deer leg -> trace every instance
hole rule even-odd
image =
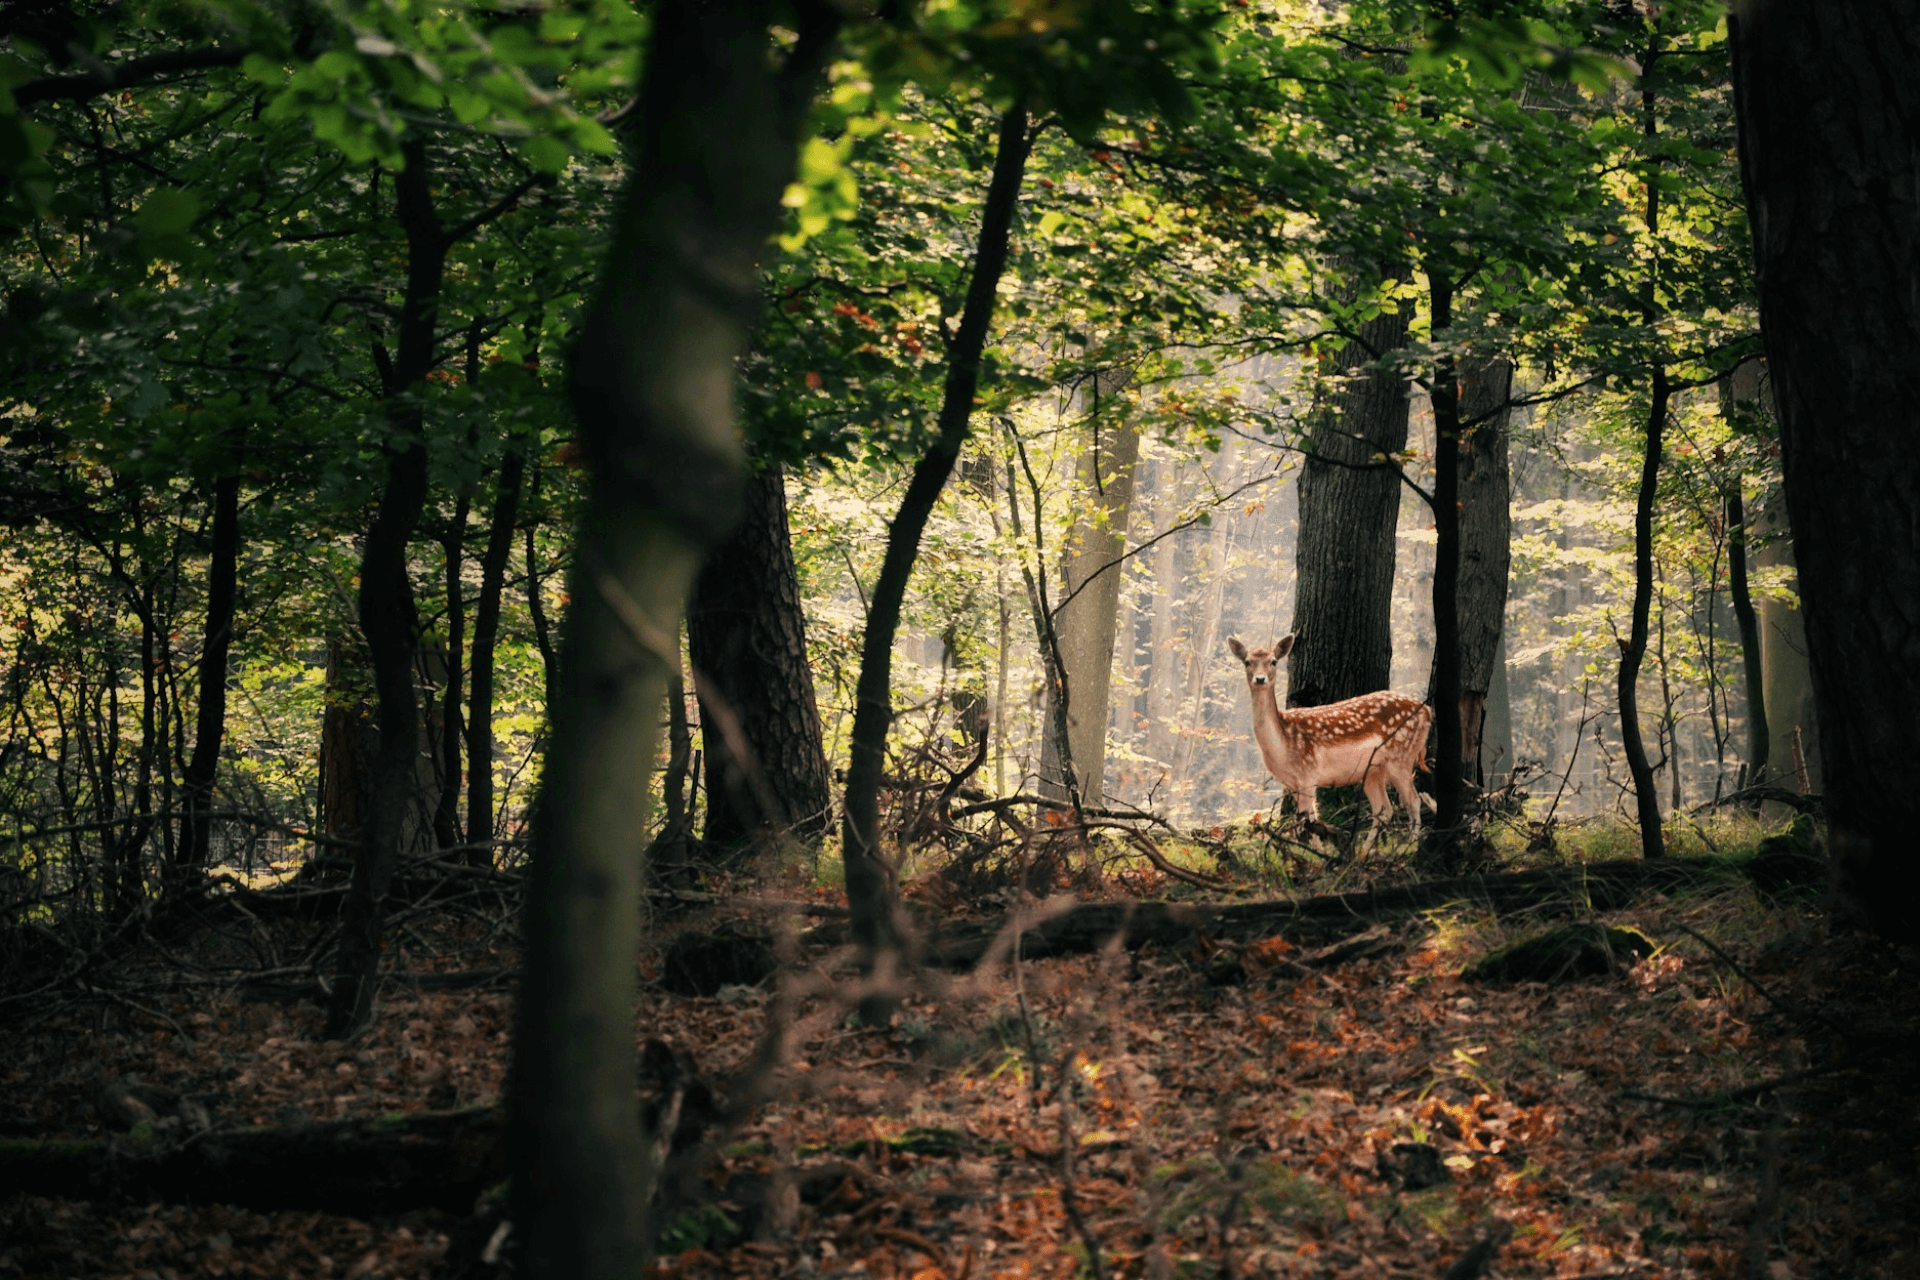
[[[1407,769],[1403,775],[1391,779],[1394,791],[1401,805],[1406,809],[1412,834],[1417,838],[1421,829],[1421,803],[1419,794],[1416,788],[1413,770]]]
[[[1363,780],[1363,789],[1372,810],[1372,820],[1364,848],[1370,851],[1390,819],[1391,810],[1387,797],[1387,780],[1384,770],[1375,769],[1368,771]]]

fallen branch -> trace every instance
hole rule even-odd
[[[478,1194],[504,1176],[504,1112],[494,1107],[453,1112],[425,1113],[287,1127],[251,1127],[211,1131],[174,1145],[127,1138],[0,1141],[0,1199],[19,1193],[74,1199],[222,1203],[264,1212],[299,1208],[362,1216],[426,1207],[469,1213]]]

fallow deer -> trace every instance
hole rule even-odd
[[[1311,823],[1319,820],[1318,787],[1360,783],[1372,808],[1373,824],[1366,845],[1370,848],[1392,814],[1385,789],[1391,783],[1417,837],[1420,826],[1420,801],[1414,785],[1415,768],[1425,769],[1425,747],[1432,716],[1431,708],[1415,699],[1383,690],[1324,706],[1282,711],[1276,695],[1277,665],[1291,653],[1296,637],[1288,634],[1270,648],[1247,649],[1237,637],[1228,639],[1229,650],[1244,664],[1253,706],[1255,738],[1267,769],[1294,799],[1297,808]]]

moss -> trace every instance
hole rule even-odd
[[[1584,923],[1560,926],[1519,940],[1496,951],[1465,970],[1462,976],[1477,981],[1512,983],[1527,981],[1557,982],[1620,972],[1659,949],[1654,941],[1638,930]]]

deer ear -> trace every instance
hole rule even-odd
[[[1290,634],[1277,641],[1274,647],[1275,661],[1287,657],[1292,649],[1296,639],[1296,635]]]
[[[1245,663],[1247,657],[1247,652],[1243,644],[1238,637],[1228,637],[1227,646],[1236,658]]]

